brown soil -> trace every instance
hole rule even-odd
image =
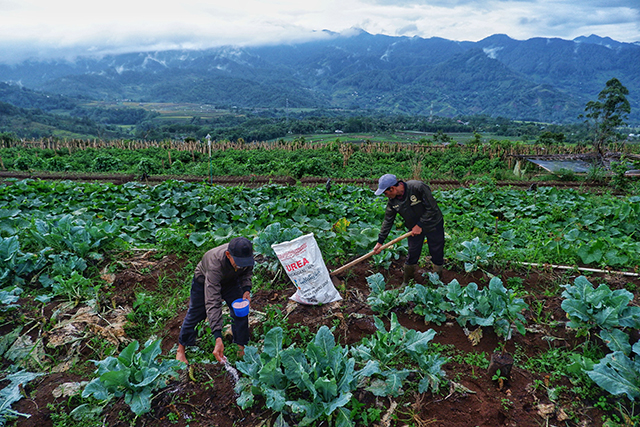
[[[377,398],[369,393],[359,391],[356,395],[359,401],[380,409],[383,416],[390,416],[390,426],[424,426],[443,427],[476,426],[510,426],[535,427],[547,425],[580,426],[601,426],[603,414],[587,402],[575,407],[571,401],[550,402],[545,388],[534,387],[534,381],[546,383],[549,373],[535,373],[522,369],[516,359],[504,384],[492,379],[492,373],[484,368],[450,361],[444,367],[451,382],[449,390],[443,389],[440,394],[411,392],[396,398]],[[277,416],[260,402],[248,410],[242,410],[236,405],[233,380],[221,364],[194,364],[190,375],[184,369],[179,378],[157,393],[152,402],[152,411],[136,419],[121,398],[103,412],[104,426],[195,426],[248,427],[271,425]],[[302,325],[315,332],[321,325],[337,326],[334,334],[341,345],[350,345],[375,332],[372,317],[373,313],[365,301],[370,291],[365,278],[374,272],[366,262],[351,269],[343,279],[345,284],[341,302],[319,306],[304,306],[288,301],[294,290],[292,286],[283,291],[257,291],[251,302],[251,310],[263,312],[270,306],[291,307],[292,311],[287,319],[290,325]],[[555,346],[574,347],[582,342],[564,327],[564,312],[560,307],[561,295],[545,296],[545,290],[558,283],[570,283],[574,277],[549,269],[529,272],[502,271],[493,273],[501,277],[504,283],[512,276],[523,277],[522,288],[529,292],[528,303],[544,304],[543,314],[549,322],[537,325],[533,310],[526,311],[529,330],[525,336],[515,333],[504,349],[511,355],[518,354],[518,358],[533,357]],[[93,364],[81,362],[98,357],[85,345],[86,339],[78,347],[79,360],[74,369],[41,376],[24,387],[26,397],[14,404],[12,409],[29,414],[30,418],[20,417],[14,424],[21,427],[44,427],[53,425],[49,403],[57,404],[56,409],[69,411],[82,402],[78,397],[54,397],[53,390],[63,383],[89,380],[93,378]],[[112,278],[114,289],[112,307],[131,308],[137,292],[157,290],[160,277],[171,277],[185,267],[185,263],[173,256],[157,260],[147,252],[122,263],[123,269]],[[396,315],[403,326],[422,331],[432,328],[438,333],[432,342],[454,347],[459,352],[480,354],[488,363],[492,357],[499,361],[501,354],[494,355],[501,341],[490,328],[485,328],[480,342],[474,346],[454,319],[442,325],[428,324],[409,310],[399,310]],[[167,354],[175,344],[186,309],[167,322],[163,332],[163,354]],[[488,283],[483,272],[467,273],[445,269],[443,283],[456,279],[463,285],[473,281],[480,285]],[[387,280],[387,288],[399,287],[401,276],[401,265],[397,262],[388,270],[381,271]],[[631,283],[640,286],[639,278],[604,276],[601,280],[606,280],[612,288]],[[62,301],[53,301],[45,308],[44,318],[50,318]],[[419,269],[416,280],[423,284],[428,280],[421,275],[428,269]],[[74,344],[57,348],[58,356]],[[5,325],[0,332],[5,333],[13,328]],[[24,310],[28,310],[29,302],[21,301]],[[78,312],[70,309],[68,317]],[[91,335],[100,333],[92,328]]]
[[[263,176],[257,175],[235,176],[193,176],[161,175],[141,176],[132,174],[110,173],[112,174],[98,173],[41,172],[0,171],[0,182],[6,182],[10,179],[69,180],[87,182],[109,182],[115,184],[124,184],[130,182],[138,182],[156,185],[168,180],[181,180],[187,182],[209,182],[213,184],[227,186],[237,186],[241,185],[250,188],[260,187],[267,184],[317,186],[326,184],[328,177],[303,177],[299,179],[288,176]],[[539,185],[561,188],[572,188],[587,192],[602,193],[612,191],[611,187],[603,183],[572,181],[546,181],[502,181],[496,182],[496,186],[526,189]],[[446,190],[469,186],[475,183],[471,181],[445,180],[429,180],[429,184],[432,189]],[[331,178],[332,184],[364,185],[374,190],[377,186],[377,179],[354,178]]]

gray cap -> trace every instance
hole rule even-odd
[[[382,194],[390,187],[396,185],[398,181],[395,175],[391,174],[385,174],[379,178],[378,184],[378,188],[375,192],[375,195],[378,196]]]

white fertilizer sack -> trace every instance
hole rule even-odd
[[[321,253],[312,232],[290,241],[271,245],[282,265],[297,289],[291,299],[302,304],[314,305],[330,303],[342,299],[332,282]]]

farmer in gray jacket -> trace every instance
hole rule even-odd
[[[231,305],[234,300],[242,298],[250,300],[251,292],[251,281],[254,263],[252,243],[245,237],[235,237],[228,243],[207,251],[196,267],[191,289],[189,308],[180,330],[179,341],[176,359],[188,363],[185,353],[185,347],[195,345],[197,335],[195,331],[196,325],[207,318],[215,339],[215,346],[213,354],[220,363],[225,361],[222,337],[223,318],[222,313],[222,302],[225,301],[230,310],[232,321],[233,342],[239,345],[239,357],[244,356],[244,347],[249,341],[249,333],[248,316],[237,318]]]
[[[444,260],[444,246],[445,242],[443,216],[428,186],[423,181],[411,180],[405,182],[398,180],[394,174],[386,174],[379,178],[378,187],[374,194],[378,196],[383,194],[389,199],[386,207],[385,214],[377,242],[373,250],[376,254],[380,253],[380,249],[390,232],[398,213],[404,220],[405,225],[413,234],[408,238],[408,255],[404,265],[403,284],[408,284],[410,280],[414,279],[418,261],[426,238],[430,255],[436,273],[442,275]]]

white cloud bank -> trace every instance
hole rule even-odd
[[[275,1],[241,0],[183,0],[179,2],[162,0],[151,2],[139,0],[83,1],[71,0],[0,0],[0,62],[18,61],[31,56],[43,57],[74,56],[80,54],[180,48],[194,49],[227,45],[252,45],[301,41],[323,36],[322,30],[345,32],[352,28],[360,28],[370,33],[379,34],[430,37],[474,41],[499,33],[522,40],[534,37],[555,37],[570,39],[583,35],[596,34],[624,42],[640,41],[640,2],[636,0],[330,0],[279,0]]]

